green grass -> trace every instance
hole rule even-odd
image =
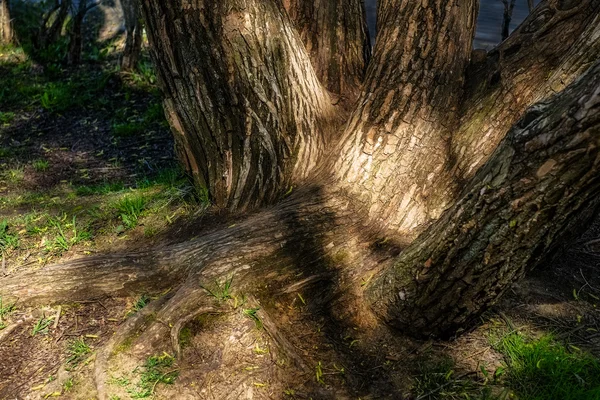
[[[64,381],[63,386],[63,392],[68,392],[74,387],[75,383],[74,379],[71,377]]]
[[[129,137],[141,135],[145,132],[147,126],[144,122],[140,121],[128,121],[130,122],[119,123],[115,123],[112,128],[113,130],[113,135],[116,137]]]
[[[0,126],[11,124],[15,117],[15,113],[11,112],[0,112]]]
[[[72,108],[80,106],[81,97],[76,95],[74,86],[70,83],[56,82],[52,82],[48,84],[38,98],[39,103],[45,110],[53,112],[63,112]]]
[[[35,171],[39,172],[43,172],[48,170],[49,166],[49,162],[46,160],[38,159],[40,160],[35,160],[32,164],[33,167]]]
[[[127,229],[131,229],[136,227],[140,218],[148,203],[148,199],[144,196],[140,194],[130,195],[124,197],[115,204],[115,208],[119,215],[125,228]]]
[[[505,383],[514,390],[520,400],[585,400],[600,399],[600,364],[598,360],[586,352],[578,350],[572,346],[568,347],[554,340],[550,334],[537,339],[533,339],[517,332],[513,332],[502,336],[495,346],[497,350],[503,354],[506,362]]]
[[[7,170],[3,175],[5,179],[9,182],[14,184],[19,183],[23,181],[25,176],[23,167],[15,167],[17,168],[12,168]]]
[[[148,305],[151,300],[146,294],[143,294],[136,300],[132,307],[132,310],[134,313],[139,311]]]
[[[225,280],[222,282],[215,281],[213,287],[200,286],[207,291],[209,296],[213,297],[219,301],[225,301],[232,298],[232,292],[231,287],[233,279],[233,275],[230,278]]]
[[[106,195],[112,193],[120,192],[125,189],[125,185],[121,182],[106,182],[101,184],[95,185],[86,186],[86,185],[75,187],[75,194],[78,196]]]
[[[10,233],[9,230],[8,221],[4,218],[0,223],[0,252],[3,253],[9,249],[15,249],[19,247],[19,238],[18,234],[14,233]]]
[[[71,367],[75,367],[83,360],[85,356],[91,353],[91,349],[89,345],[86,344],[84,338],[80,338],[71,341],[68,345],[67,350],[67,358],[66,363]]]
[[[258,310],[259,312],[260,308],[252,308],[248,309],[244,309],[243,312],[244,315],[254,321],[257,329],[262,329],[263,325],[258,315]]]
[[[138,367],[134,372],[139,373],[139,379],[135,385],[127,390],[131,397],[135,399],[142,398],[147,398],[154,395],[156,388],[159,384],[173,384],[176,380],[178,376],[178,368],[173,368],[174,358],[165,353],[163,355],[157,356],[152,356],[148,358],[142,367]]]
[[[4,329],[6,327],[5,318],[15,311],[16,307],[16,303],[8,304],[4,304],[3,301],[2,297],[0,297],[0,330]]]
[[[35,336],[38,334],[48,334],[49,332],[49,327],[52,321],[42,316],[34,325],[33,327],[31,336]]]
[[[46,250],[52,253],[61,254],[62,252],[70,250],[72,246],[91,239],[92,237],[91,233],[84,229],[79,229],[77,223],[76,216],[73,216],[71,220],[66,219],[68,215],[64,214],[59,217],[51,217],[49,220],[49,225],[54,227],[56,234],[52,240],[46,242]]]

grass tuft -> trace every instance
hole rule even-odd
[[[132,399],[152,397],[158,384],[173,384],[178,376],[178,369],[173,368],[174,358],[165,352],[163,355],[149,357],[141,368],[137,368],[134,372],[138,372],[140,377],[134,388],[127,389]]]
[[[19,239],[18,234],[9,233],[8,221],[5,219],[0,222],[0,252],[3,253],[9,249],[15,249],[19,247]]]
[[[134,228],[137,226],[139,218],[140,218],[147,205],[148,201],[145,196],[139,195],[132,195],[130,196],[126,196],[116,203],[115,207],[119,214],[125,228],[130,229]]]
[[[211,288],[204,286],[200,286],[207,291],[209,296],[213,297],[219,301],[225,301],[232,298],[232,294],[231,287],[233,279],[233,275],[229,278],[222,282],[215,281],[214,286]]]
[[[86,344],[84,338],[80,338],[72,341],[68,344],[67,351],[68,357],[66,361],[70,367],[74,367],[78,365],[83,359],[87,355],[92,352],[90,346]]]
[[[516,393],[520,400],[577,400],[600,399],[600,364],[598,360],[586,352],[576,350],[572,351],[563,345],[555,341],[551,335],[545,335],[538,339],[531,339],[517,332],[513,332],[503,336],[495,348],[504,355],[507,368],[505,375],[506,382]]]
[[[42,159],[34,161],[32,165],[35,171],[39,172],[43,172],[49,169],[49,162],[46,160],[40,160]]]

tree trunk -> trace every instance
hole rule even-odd
[[[10,7],[9,0],[0,0],[0,44],[7,44],[12,43],[13,37],[11,22],[10,11]]]
[[[72,0],[56,0],[55,6],[46,16],[40,30],[38,37],[36,41],[39,48],[44,49],[48,48],[48,46],[56,42],[60,36],[66,20],[68,18]],[[46,25],[52,20],[50,27]]]
[[[143,30],[138,11],[139,7],[137,0],[122,0],[121,3],[125,20],[126,34],[126,40],[121,63],[121,69],[125,71],[136,70],[141,52],[142,44],[142,30]]]
[[[582,78],[558,95],[529,109],[518,123],[514,126],[486,164],[469,183],[460,200],[434,225],[401,254],[393,269],[384,272],[371,287],[369,295],[374,307],[383,318],[402,329],[421,336],[453,334],[491,305],[513,282],[544,261],[555,247],[579,234],[592,220],[600,205],[600,61]]]
[[[451,203],[446,194],[446,188],[434,181],[434,177],[442,175],[448,163],[448,148],[451,134],[457,127],[457,111],[462,98],[465,72],[470,57],[478,5],[476,1],[448,1],[436,0],[425,6],[418,2],[386,0],[379,3],[377,24],[379,29],[373,59],[368,70],[365,85],[357,106],[345,128],[340,155],[333,169],[344,190],[363,204],[364,213],[378,225],[394,229],[401,235],[409,237],[416,228],[439,216]]]
[[[335,118],[330,96],[320,83],[304,47],[280,0],[202,1],[192,4],[182,1],[165,2],[154,0],[141,3],[158,74],[165,96],[165,109],[174,131],[178,152],[183,163],[194,176],[198,184],[207,188],[217,207],[241,210],[271,203],[287,192],[294,183],[307,177],[324,153],[331,134],[331,120]]]
[[[393,238],[396,243],[408,244],[458,202],[463,188],[479,184],[477,172],[486,163],[504,136],[530,106],[569,86],[598,56],[598,0],[571,2],[551,0],[539,6],[509,38],[481,61],[471,64],[471,49],[478,9],[477,1],[431,1],[424,3],[399,0],[383,0],[378,9],[378,39],[364,79],[360,72],[368,59],[365,55],[362,3],[350,2],[341,8],[338,2],[304,1],[247,0],[188,4],[181,1],[162,4],[155,0],[142,4],[160,80],[166,96],[165,107],[173,126],[181,158],[200,184],[206,186],[217,206],[241,211],[272,203],[301,182],[328,182],[326,191],[345,199],[370,233]],[[467,307],[459,318],[434,321],[433,333],[448,332],[490,303],[492,295],[476,307]],[[362,90],[348,118],[344,107],[334,107],[330,91],[352,99],[357,86]],[[401,280],[412,270],[405,261],[389,273]],[[397,304],[392,288],[376,303]],[[351,55],[338,58],[331,38]],[[391,320],[401,320],[402,312],[378,312]],[[480,267],[474,260],[463,270],[473,272]],[[516,273],[496,285],[505,289]],[[446,273],[440,270],[432,281]],[[527,259],[518,266],[524,270]]]
[[[502,0],[504,5],[503,19],[502,24],[501,34],[502,40],[508,39],[510,28],[510,24],[512,20],[512,16],[516,0]]]
[[[478,315],[522,273],[538,264],[569,232],[583,230],[582,218],[598,209],[599,124],[598,0],[585,0],[577,3],[554,0],[541,5],[515,33],[478,65],[469,64],[478,3],[440,0],[418,3],[399,0],[382,0],[378,13],[379,36],[355,109],[346,120],[346,107],[336,107],[328,89],[318,78],[341,77],[311,65],[334,55],[328,47],[319,45],[308,53],[304,43],[311,43],[311,28],[298,35],[311,3],[285,3],[289,10],[308,10],[290,16],[279,0],[171,1],[149,0],[141,3],[169,119],[182,160],[219,207],[237,210],[259,207],[289,195],[281,204],[252,216],[237,226],[208,233],[206,237],[167,249],[105,262],[106,268],[98,269],[99,260],[78,261],[39,272],[26,285],[17,277],[5,281],[0,293],[14,293],[24,300],[108,294],[121,295],[137,285],[165,287],[185,280],[177,297],[190,311],[196,300],[184,301],[187,292],[196,297],[198,277],[222,277],[236,270],[246,288],[263,279],[283,279],[292,286],[300,274],[338,276],[335,296],[355,296],[359,278],[366,270],[383,269],[367,292],[373,310],[387,322],[413,333],[447,335]],[[351,88],[361,77],[347,73],[345,82],[328,87]],[[392,245],[383,259],[375,248],[381,238]],[[360,35],[347,35],[346,45],[358,49]],[[348,58],[342,71],[356,71],[356,58]],[[476,127],[489,117],[493,124],[477,135]],[[425,231],[398,257],[398,248]],[[338,258],[339,242],[344,244],[347,257]],[[477,152],[483,134],[491,140]],[[581,81],[575,79],[595,63]],[[398,258],[389,269],[385,260]],[[52,284],[55,274],[64,284]],[[99,279],[85,281],[90,272]]]
[[[317,0],[313,1],[297,0],[284,0],[284,4],[301,37],[310,56],[312,63],[321,82],[329,91],[338,95],[344,96],[344,101],[350,105],[356,100],[364,78],[371,54],[371,47],[368,29],[366,22],[366,13],[364,2],[360,0]]]

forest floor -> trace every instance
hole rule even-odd
[[[257,308],[243,308],[247,299],[233,295],[234,282],[222,282],[209,289],[232,310],[226,320],[217,315],[202,315],[180,332],[181,359],[168,352],[143,355],[124,372],[122,368],[106,382],[111,400],[131,398],[218,399],[240,398],[299,399],[541,399],[600,399],[600,232],[592,229],[556,261],[514,286],[495,307],[482,317],[479,325],[451,340],[418,341],[387,332],[374,342],[368,332],[337,329],[327,316],[315,314],[300,294],[279,300],[272,308],[279,326],[286,326],[287,337],[308,368],[295,371],[278,352]],[[182,242],[202,234],[213,223],[215,212],[209,206],[205,192],[195,190],[174,159],[172,139],[162,111],[151,66],[144,62],[139,72],[126,74],[115,68],[114,49],[93,53],[79,69],[41,68],[19,48],[0,48],[0,277],[41,269],[46,265],[89,255],[142,249]],[[167,293],[133,293],[127,298],[105,298],[92,301],[32,308],[20,305],[18,298],[0,298],[0,399],[96,398],[93,373],[97,350],[109,341],[117,329],[158,302]],[[243,382],[245,393],[227,393],[229,381]],[[134,343],[123,342],[117,350],[126,352]]]

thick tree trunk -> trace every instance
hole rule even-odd
[[[344,101],[348,103],[355,101],[360,90],[371,55],[371,47],[366,19],[366,12],[363,0],[317,0],[313,1],[299,0],[284,0],[284,4],[300,35],[311,58],[312,63],[321,82],[327,89],[333,93],[344,96]]]
[[[302,43],[281,2],[277,0],[201,1],[192,4],[182,1],[165,2],[154,0],[143,2],[142,7],[159,77],[165,96],[165,109],[173,128],[180,157],[200,185],[207,187],[216,206],[242,210],[273,202],[290,189],[293,184],[308,176],[326,150],[334,115],[330,97],[320,83]]]
[[[464,71],[468,65],[475,28],[477,1],[433,1],[426,5],[419,2],[385,0],[378,5],[378,38],[362,95],[344,133],[341,154],[333,169],[348,193],[362,202],[365,214],[376,223],[393,228],[403,235],[409,235],[418,227],[439,216],[452,202],[444,187],[433,178],[443,175],[448,163],[448,148],[451,134],[457,127],[457,111],[461,102],[464,83]]]
[[[541,4],[508,39],[481,59],[473,60],[467,75],[467,92],[462,105],[460,127],[454,134],[451,142],[452,180],[459,185],[469,180],[488,159],[511,126],[520,118],[527,107],[562,90],[576,79],[600,57],[600,42],[597,38],[600,33],[600,1],[593,0],[570,3],[575,7],[567,9],[559,2],[550,1]]]
[[[516,280],[545,260],[547,255],[569,235],[580,233],[600,206],[600,61],[584,75],[584,77],[556,96],[529,109],[507,136],[484,167],[472,179],[461,198],[444,216],[401,254],[393,269],[384,272],[370,288],[369,295],[375,310],[390,323],[416,335],[447,335],[455,332],[487,308]]]
[[[579,76],[600,56],[599,25],[600,2],[596,0],[567,3],[553,0],[542,3],[511,36],[482,60],[473,60],[466,73],[464,92],[459,84],[448,85],[436,80],[423,85],[420,70],[408,76],[407,91],[449,92],[443,99],[454,102],[441,107],[443,111],[420,117],[403,116],[402,112],[427,113],[427,108],[418,104],[419,96],[409,97],[398,94],[399,84],[389,87],[378,82],[388,82],[398,69],[378,67],[377,52],[369,71],[387,71],[387,75],[374,75],[371,88],[366,84],[363,101],[353,116],[344,135],[346,142],[335,170],[349,193],[361,200],[365,214],[378,224],[392,229],[410,241],[453,204],[464,185],[487,160],[511,126],[520,118],[527,107],[561,90]],[[439,55],[456,48],[451,44],[429,50]],[[459,82],[465,74],[458,70],[448,73],[448,79]],[[388,94],[399,99],[386,98]]]
[[[13,35],[11,22],[10,11],[10,7],[9,0],[0,0],[0,44],[7,44],[11,43],[13,39]]]
[[[121,3],[125,20],[126,34],[126,40],[121,63],[121,69],[125,71],[136,70],[141,52],[142,46],[142,30],[143,30],[139,14],[139,6],[137,0],[122,0]]]
[[[201,184],[206,184],[217,205],[235,210],[255,207],[278,200],[295,183],[318,186],[314,191],[297,190],[280,205],[255,215],[230,230],[221,229],[178,247],[115,259],[78,261],[31,275],[26,287],[18,277],[6,279],[0,291],[34,301],[95,295],[121,295],[142,285],[160,288],[185,280],[176,303],[191,307],[183,298],[198,291],[197,280],[237,273],[250,288],[259,279],[286,279],[293,286],[297,271],[338,276],[337,290],[356,295],[357,276],[380,265],[384,270],[367,291],[375,312],[388,322],[414,333],[447,335],[484,310],[523,272],[538,264],[572,227],[582,229],[581,218],[599,207],[599,64],[577,82],[570,83],[598,58],[598,0],[583,0],[573,7],[571,2],[552,1],[542,6],[508,39],[481,66],[468,69],[477,3],[460,1],[421,3],[386,0],[379,5],[380,36],[357,105],[339,139],[334,134],[342,130],[344,110],[332,106],[330,95],[310,62],[329,49],[309,54],[293,25],[302,26],[300,17],[293,20],[278,0],[171,2],[146,0],[142,7],[169,116],[183,160]],[[382,258],[373,244],[382,232],[395,245],[425,229],[439,219],[386,269],[386,260],[397,256],[396,247]],[[482,138],[474,131],[482,116],[501,122],[482,133],[496,139],[485,151],[495,148],[508,128],[515,125],[495,153],[477,154],[473,146]],[[483,98],[514,95],[514,106],[490,107],[477,116],[469,104],[477,105]],[[339,262],[336,242],[344,244],[347,255]],[[560,90],[570,82],[569,88],[550,98],[551,90]],[[525,108],[542,99],[517,122]],[[554,37],[555,32],[569,32],[569,38]],[[88,280],[90,267],[99,279]],[[465,85],[466,75],[475,81]]]

